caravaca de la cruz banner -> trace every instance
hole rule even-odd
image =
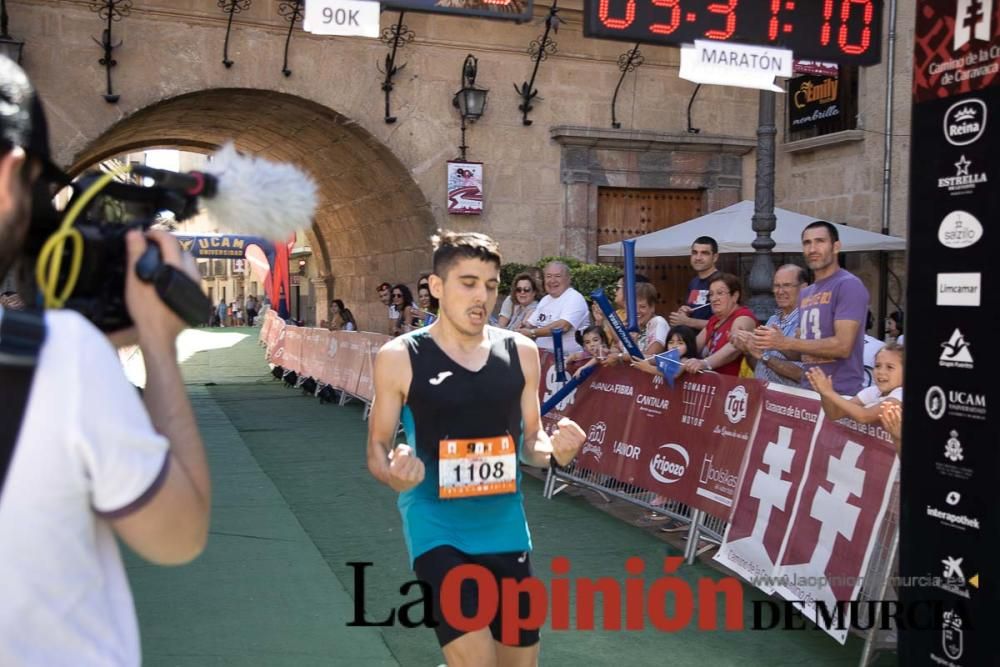
[[[817,602],[832,610],[837,602],[856,601],[886,520],[899,462],[889,434],[878,426],[825,420],[817,393],[712,373],[678,379],[672,388],[661,378],[624,367],[601,368],[543,419],[550,428],[564,415],[578,422],[588,437],[574,465],[686,504],[729,523],[716,560],[765,592],[793,602],[807,618],[817,620]],[[544,354],[540,400],[544,401],[559,390],[554,361]],[[837,628],[818,624],[839,642],[846,642],[848,622]]]

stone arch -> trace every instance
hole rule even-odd
[[[266,90],[235,88],[215,88],[184,94],[154,103],[117,122],[73,158],[72,174],[113,155],[151,147],[170,147],[209,153],[231,139],[239,150],[277,161],[295,163],[309,171],[319,184],[320,201],[310,236],[323,284],[317,286],[317,304],[325,304],[334,294],[350,305],[364,329],[380,331],[386,324],[385,308],[374,298],[378,282],[414,282],[420,272],[430,266],[429,237],[435,227],[430,205],[404,165],[385,145],[350,119],[323,105],[294,95]]]

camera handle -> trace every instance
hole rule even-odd
[[[159,297],[171,310],[190,326],[197,326],[207,324],[209,320],[212,304],[196,282],[181,271],[170,265],[163,263],[160,249],[156,242],[150,241],[147,248],[136,264],[136,273],[139,279],[154,286]]]

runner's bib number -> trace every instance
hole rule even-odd
[[[509,435],[489,438],[442,440],[439,445],[439,498],[445,499],[475,497],[512,493],[516,492],[516,475],[517,457],[515,443]]]

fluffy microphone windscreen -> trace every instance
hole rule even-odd
[[[309,175],[293,165],[274,163],[261,158],[239,154],[232,143],[227,143],[214,155],[204,171],[219,179],[215,197],[201,199],[207,213],[213,217],[220,226],[231,232],[259,236],[269,240],[282,241],[294,233],[311,227],[317,204],[317,186]]]

